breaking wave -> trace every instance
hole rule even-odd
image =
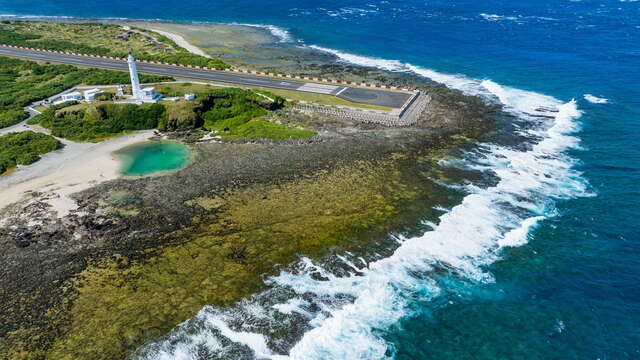
[[[246,26],[258,28],[266,30],[270,32],[270,34],[278,39],[280,43],[286,43],[293,42],[293,38],[290,32],[284,28],[273,25],[256,24],[238,23],[234,23],[234,25]]]
[[[526,245],[533,229],[546,219],[556,214],[555,200],[589,195],[586,181],[572,167],[575,161],[565,151],[579,146],[579,139],[571,135],[579,129],[577,119],[582,115],[574,100],[563,102],[552,97],[500,85],[490,80],[476,80],[457,75],[443,74],[394,60],[379,59],[313,46],[316,50],[332,53],[342,61],[363,66],[372,66],[391,71],[414,72],[469,94],[482,96],[488,101],[500,103],[515,122],[528,126],[521,126],[518,135],[523,138],[526,146],[511,146],[484,142],[455,161],[440,161],[441,166],[459,167],[489,173],[496,177],[496,184],[485,188],[468,184],[468,193],[461,202],[442,215],[433,230],[413,238],[398,238],[399,245],[390,256],[369,262],[352,254],[346,254],[335,259],[343,265],[342,271],[332,270],[303,257],[295,268],[267,280],[269,289],[228,309],[206,306],[192,319],[178,326],[165,339],[141,348],[133,357],[139,359],[193,359],[206,348],[207,353],[221,356],[284,359],[386,359],[393,351],[380,335],[401,319],[413,315],[409,305],[417,300],[426,301],[439,297],[443,290],[437,276],[452,274],[473,283],[493,282],[493,276],[485,267],[500,258],[502,248]]]
[[[29,15],[7,14],[0,14],[0,20],[14,20],[37,21],[86,21],[95,20],[109,22],[128,21],[139,20],[127,18],[121,17],[98,17],[100,18],[86,17],[63,16],[55,15]],[[163,21],[160,19],[142,19],[138,21]]]
[[[585,100],[595,104],[604,104],[609,103],[609,100],[605,98],[598,97],[591,94],[584,94],[583,96]]]

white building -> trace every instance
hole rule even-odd
[[[79,101],[83,100],[83,97],[81,93],[77,91],[73,91],[75,92],[72,92],[64,94],[61,95],[61,99],[60,102],[75,101]]]
[[[150,101],[154,100],[155,101],[159,100],[162,96],[161,95],[156,93],[155,88],[151,86],[143,88],[140,91],[140,95],[139,99],[142,100],[146,101]]]
[[[84,92],[84,98],[87,102],[91,102],[95,100],[95,96],[100,93],[103,91],[97,88],[96,88],[94,89],[88,90]]]

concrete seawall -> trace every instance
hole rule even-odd
[[[391,127],[396,126],[410,126],[416,124],[420,116],[425,110],[431,99],[428,94],[418,93],[408,101],[402,109],[394,110],[388,112],[340,107],[306,103],[296,103],[295,108],[306,113],[315,113],[333,116],[344,119],[348,119],[366,123],[373,123]]]

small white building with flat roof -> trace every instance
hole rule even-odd
[[[156,93],[156,91],[154,87],[150,86],[140,89],[139,98],[139,99],[145,101],[155,101],[159,100],[162,96],[161,94]]]
[[[84,92],[84,98],[87,102],[91,102],[95,100],[95,96],[98,94],[104,92],[100,89],[96,88],[94,89],[88,90]]]
[[[81,93],[77,91],[73,91],[75,92],[72,92],[64,94],[61,95],[61,99],[60,102],[75,101],[82,101],[83,99],[83,97]]]

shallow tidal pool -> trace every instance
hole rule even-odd
[[[161,171],[177,169],[181,168],[189,162],[190,157],[190,153],[187,147],[181,143],[170,141],[152,141],[126,147],[114,153],[120,159],[122,163],[120,171],[122,174],[135,176],[140,175],[146,175]]]

